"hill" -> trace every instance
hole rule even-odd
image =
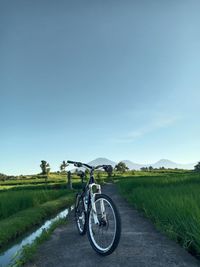
[[[141,164],[133,162],[129,160],[120,160],[125,163],[127,167],[131,170],[139,170],[141,169],[139,168],[152,166],[154,168],[160,168],[162,167],[174,169],[176,168],[181,169],[194,169],[194,165],[197,163],[185,164],[180,164],[167,159],[160,159],[160,160],[154,163],[146,164]],[[118,162],[113,161],[109,159],[101,157],[99,157],[87,163],[92,166],[103,165],[110,165],[114,168],[115,166]],[[80,168],[83,170],[86,168]]]
[[[185,169],[194,169],[194,165],[197,163],[185,164],[180,164],[167,159],[160,159],[160,160],[154,163],[150,164],[141,164],[133,162],[129,160],[120,160],[125,163],[127,167],[131,170],[133,169],[135,170],[139,170],[141,169],[139,168],[152,166],[154,168],[158,168],[162,167],[176,169],[174,168]],[[88,164],[93,166],[105,164],[106,165],[112,165],[113,167],[119,162],[115,162],[109,159],[100,157],[102,158],[98,158],[88,163]]]

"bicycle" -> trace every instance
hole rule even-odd
[[[118,246],[121,234],[121,219],[118,210],[116,206],[110,197],[106,195],[101,193],[101,186],[95,183],[94,175],[94,171],[98,169],[103,168],[105,171],[112,166],[108,165],[99,165],[95,167],[84,163],[72,161],[66,161],[70,164],[74,164],[75,167],[84,167],[90,169],[90,177],[87,183],[83,188],[82,192],[77,193],[76,197],[75,208],[75,219],[78,231],[80,235],[85,235],[87,231],[88,238],[91,245],[94,250],[99,254],[105,256],[111,254]]]

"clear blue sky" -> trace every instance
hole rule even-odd
[[[15,174],[38,173],[40,160],[44,159],[49,162],[53,170],[57,170],[61,161],[69,159],[87,162],[97,157],[106,157],[116,161],[127,159],[140,163],[149,163],[165,158],[181,163],[190,163],[200,160],[200,12],[200,0],[175,0],[163,1],[157,0],[119,1],[115,0],[93,1],[42,0],[34,1],[12,1],[0,0],[0,165],[0,173]]]

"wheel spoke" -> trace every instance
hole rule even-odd
[[[80,199],[77,208],[76,206],[75,215],[76,222],[78,229],[78,230],[80,234],[84,234],[85,232],[85,225],[86,221],[84,209],[84,205],[82,199]]]
[[[113,243],[115,238],[116,232],[116,219],[114,211],[111,204],[107,199],[103,198],[98,198],[95,202],[97,213],[98,215],[99,225],[95,225],[93,218],[93,210],[91,209],[89,217],[89,228],[90,234],[92,241],[97,248],[103,252],[105,251],[105,252],[109,250]],[[101,211],[101,207],[102,203],[105,209],[104,213],[103,215]]]

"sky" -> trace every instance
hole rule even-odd
[[[200,48],[200,0],[171,0],[167,1],[155,0],[98,0],[65,1],[25,0],[14,1],[0,0],[0,169],[0,173],[13,174],[28,174],[40,172],[40,161],[45,160],[50,163],[52,170],[58,170],[60,163],[66,159],[88,162],[98,157],[105,157],[115,161],[128,160],[139,163],[152,163],[162,158],[166,158],[179,163],[191,163],[200,160]]]

